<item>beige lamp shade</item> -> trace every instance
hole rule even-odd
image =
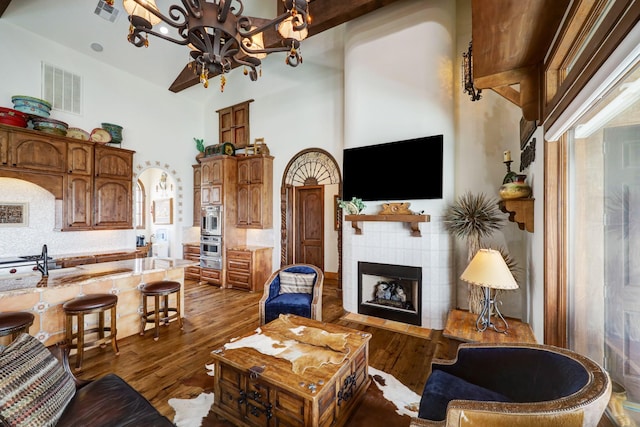
[[[294,18],[297,25],[301,25],[303,17],[300,15],[295,15],[286,19],[279,24],[278,28],[278,32],[284,39],[289,38],[294,39],[300,41],[304,40],[308,35],[308,31],[307,27],[299,31],[294,30]]]
[[[263,33],[258,33],[251,37],[243,38],[242,43],[245,48],[249,50],[259,50],[264,49]],[[255,53],[257,54],[248,53],[248,55],[259,59],[265,58],[268,55],[265,53]],[[256,29],[255,25],[251,30],[252,31]]]
[[[510,290],[517,289],[518,285],[508,267],[502,255],[499,251],[491,249],[480,249],[476,254],[460,277],[462,280],[474,285],[495,289]]]
[[[133,0],[123,0],[123,5],[126,11],[129,15],[133,15],[142,17],[153,25],[157,24],[162,20],[150,12],[144,7]],[[150,8],[158,11],[158,8],[154,0],[141,0],[141,3],[145,4]]]

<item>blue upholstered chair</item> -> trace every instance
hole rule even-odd
[[[322,272],[318,267],[307,264],[292,264],[281,268],[272,274],[264,285],[264,293],[259,303],[260,324],[263,325],[277,318],[281,314],[291,314],[322,321],[322,292],[324,276]]]
[[[457,358],[452,361],[434,361],[421,398],[418,417],[412,419],[411,427],[437,426],[546,427],[596,427],[609,401],[612,386],[608,374],[596,363],[590,359],[574,352],[553,346],[534,344],[462,344],[458,350]]]

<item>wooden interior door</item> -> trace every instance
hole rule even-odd
[[[295,255],[294,259],[295,263],[304,263],[314,265],[324,271],[324,186],[302,186],[295,188],[295,209],[294,213],[295,235]]]

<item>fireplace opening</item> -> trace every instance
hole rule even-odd
[[[362,262],[358,262],[358,313],[420,326],[421,324],[422,271],[421,267]]]

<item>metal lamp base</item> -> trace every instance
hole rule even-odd
[[[490,328],[499,333],[507,334],[508,328],[507,322],[501,313],[496,302],[497,290],[492,294],[492,290],[487,287],[483,287],[483,308],[477,319],[476,324],[477,331],[482,332],[489,328]],[[492,314],[496,319],[497,321],[501,321],[504,326],[502,329],[492,321]]]

